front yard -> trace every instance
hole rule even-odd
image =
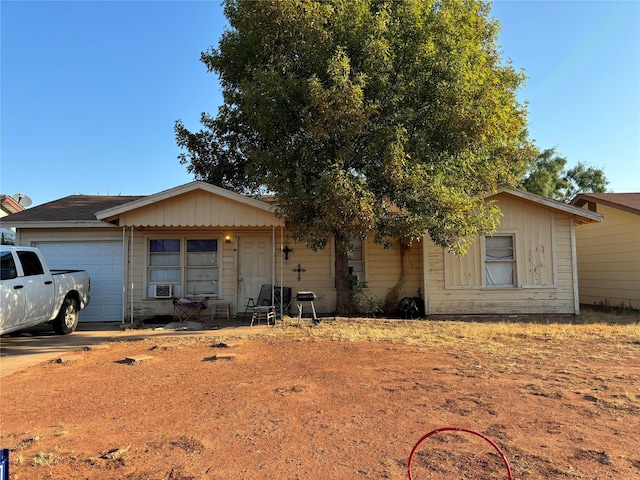
[[[0,395],[1,447],[10,449],[11,480],[39,478],[94,479],[400,479],[407,478],[407,461],[412,448],[422,436],[439,427],[458,427],[479,431],[494,441],[503,450],[516,479],[640,479],[640,458],[637,436],[640,426],[640,332],[637,316],[595,318],[594,323],[574,325],[557,324],[551,319],[537,323],[350,320],[323,321],[318,327],[276,327],[267,336],[220,339],[226,348],[210,338],[155,339],[107,344],[107,348],[78,352],[71,361],[46,363],[3,377]],[[506,471],[494,449],[477,436],[445,431],[427,439],[415,455],[412,472],[414,479],[476,478],[506,479]],[[126,358],[139,355],[152,357],[134,364]],[[213,358],[231,352],[230,360]]]

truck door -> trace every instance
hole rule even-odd
[[[12,252],[8,250],[0,251],[0,300],[3,305],[0,318],[0,331],[23,323],[25,313],[26,295],[24,289],[23,277],[18,277],[18,273]]]
[[[54,315],[53,308],[54,310],[55,292],[52,277],[47,268],[46,274],[41,261],[37,253],[33,251],[25,250],[18,250],[17,254],[21,263],[24,274],[23,281],[26,293],[25,314],[25,322],[29,323],[47,321]]]

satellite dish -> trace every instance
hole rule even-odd
[[[29,207],[32,203],[32,201],[30,197],[25,194],[19,193],[15,193],[12,197],[20,206],[25,207]]]

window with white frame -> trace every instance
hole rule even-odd
[[[514,243],[514,235],[509,234],[507,235],[495,235],[485,237],[485,281],[487,286],[498,287],[516,287],[516,265]]]
[[[186,240],[186,295],[206,295],[215,296],[218,292],[218,262],[217,245],[218,243],[216,239],[191,239],[193,240]]]
[[[360,239],[356,239],[351,242],[354,247],[352,250],[347,253],[348,259],[349,274],[356,277],[359,282],[365,282],[365,278],[364,251],[363,244],[364,242]]]
[[[195,239],[173,238],[171,239],[150,239],[148,246],[149,250],[148,261],[148,297],[165,298],[169,296],[190,296],[197,297],[218,295],[219,272],[218,261],[218,239]]]

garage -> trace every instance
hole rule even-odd
[[[80,322],[103,321],[122,321],[123,302],[123,250],[122,243],[118,241],[76,241],[54,242],[38,241],[34,244],[41,250],[48,264],[50,269],[83,269],[89,272],[91,280],[91,298],[89,306],[80,312]]]

